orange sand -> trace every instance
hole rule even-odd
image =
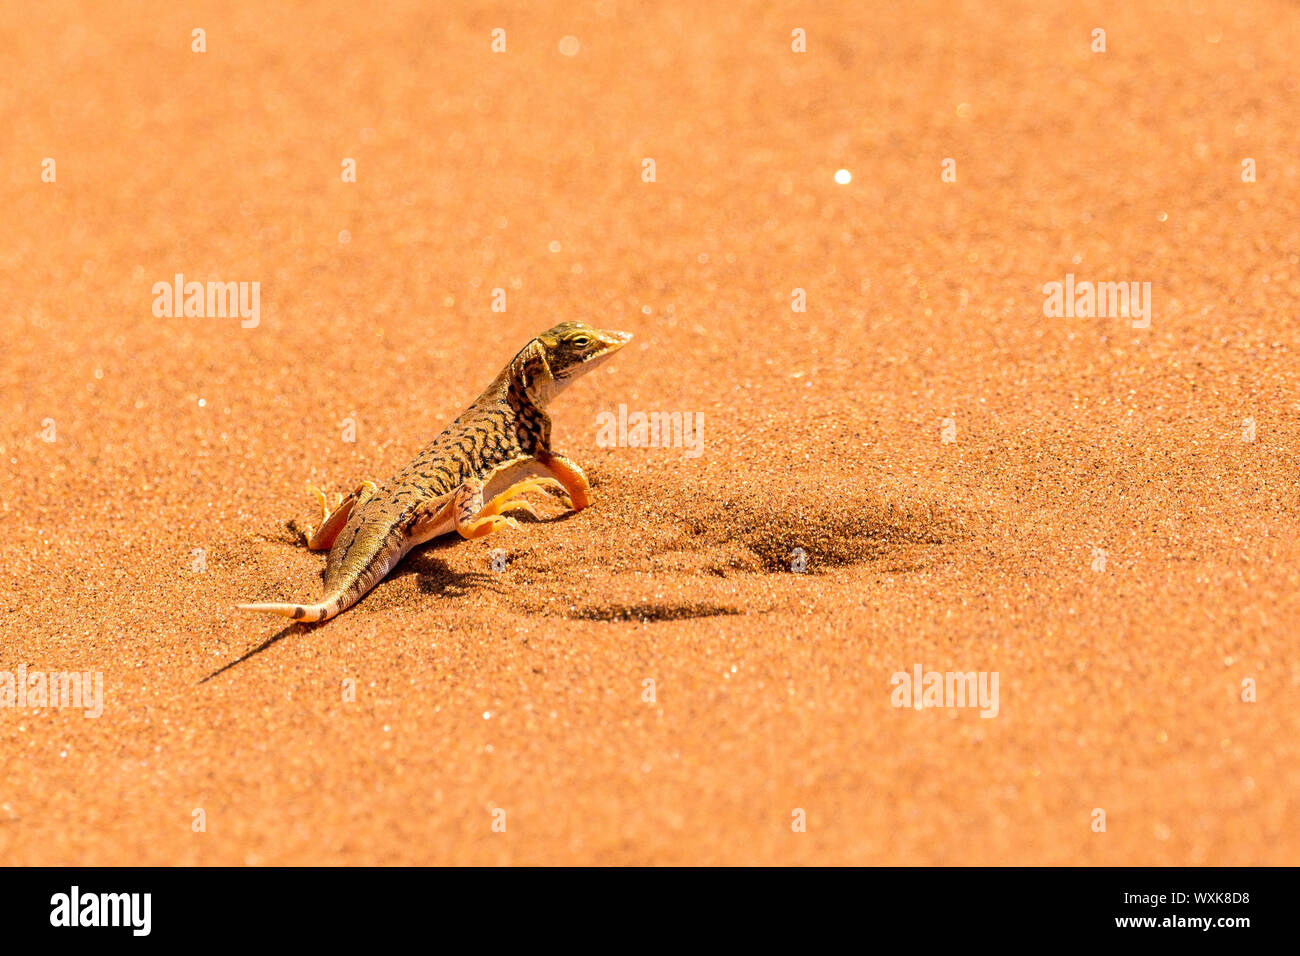
[[[0,857],[8,863],[880,863],[1295,864],[1300,783],[1297,349],[1300,11],[1289,2],[677,4],[664,11],[604,0],[571,4],[503,3],[462,13],[438,4],[225,5],[6,4],[0,14],[5,349],[0,360],[0,670],[103,671],[103,717],[62,709],[0,708]],[[564,317],[635,333],[634,343],[555,404],[555,445],[588,467],[597,497],[590,511],[416,554],[357,608],[315,630],[233,611],[235,601],[317,597],[324,558],[299,547],[284,522],[315,519],[308,481],[339,490],[394,471],[459,412],[529,336]],[[889,676],[914,667],[1000,674],[1000,715],[894,709]],[[1151,329],[1117,318],[1044,318],[1042,286],[1065,277],[1153,283]],[[228,318],[154,318],[152,285],[174,276],[262,284],[259,327]],[[597,446],[595,416],[618,407],[705,414],[704,453]],[[806,549],[808,573],[787,570],[791,548]],[[190,52],[192,28],[207,29],[207,53]],[[507,29],[507,53],[490,52],[492,28]],[[1242,158],[1257,160],[1258,183],[1241,182]],[[807,30],[808,53],[790,51],[792,29]],[[1107,30],[1107,53],[1088,49],[1094,27]],[[343,158],[357,159],[357,183],[340,181]],[[41,182],[42,158],[56,159],[57,182]]]

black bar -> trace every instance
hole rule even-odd
[[[1293,869],[814,869],[562,870],[539,873],[526,869],[208,869],[46,868],[4,870],[0,895],[0,927],[6,941],[150,944],[243,942],[341,945],[350,939],[373,945],[378,928],[384,935],[485,932],[484,945],[499,946],[502,932],[536,932],[534,940],[595,938],[598,925],[629,939],[680,930],[731,941],[753,937],[769,944],[781,933],[809,939],[844,933],[868,942],[900,931],[921,943],[1026,942],[1100,940],[1182,945],[1197,940],[1229,946],[1286,932],[1296,873]],[[51,925],[70,922],[73,886],[79,903],[78,921],[118,914],[118,926]],[[144,898],[116,894],[148,894],[148,934],[143,933]]]

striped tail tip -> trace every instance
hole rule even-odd
[[[323,620],[330,616],[329,607],[321,604],[311,605],[300,605],[288,603],[248,603],[236,605],[236,609],[248,611],[271,613],[302,622],[315,622]]]

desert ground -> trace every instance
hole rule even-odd
[[[0,711],[0,858],[8,864],[1294,864],[1300,856],[1300,545],[1296,510],[1300,463],[1300,125],[1300,7],[1292,2],[628,3],[563,3],[23,4],[0,7],[3,346],[0,367],[0,671],[15,675]],[[318,598],[324,559],[299,540],[318,513],[308,483],[336,492],[394,473],[458,414],[533,335],[565,318],[634,334],[633,343],[555,401],[553,441],[592,477],[594,504],[577,515],[540,496],[537,519],[476,542],[449,538],[411,555],[357,607],[318,627],[235,611],[236,602]],[[996,715],[961,706],[897,707],[894,674],[921,671],[997,674]],[[1045,285],[1070,281],[1138,283],[1150,316],[1047,315]],[[156,285],[258,282],[256,315],[160,314]],[[694,449],[602,441],[598,421],[622,407],[700,421]],[[101,676],[103,713],[23,699],[17,676],[79,672]]]

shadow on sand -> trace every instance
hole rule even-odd
[[[422,594],[448,598],[464,597],[477,587],[500,593],[504,591],[495,573],[479,571],[456,572],[445,562],[425,549],[406,557],[385,580],[395,580],[408,575],[417,575],[416,586]],[[329,621],[307,623],[292,622],[270,637],[238,658],[224,665],[197,683],[202,684],[266,651],[272,646],[292,634],[305,634],[326,625]]]

